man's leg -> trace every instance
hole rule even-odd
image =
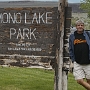
[[[90,69],[90,67],[84,65],[85,70],[83,69],[83,65],[77,64],[79,63],[74,62],[74,72],[73,73],[75,77],[75,79],[77,82],[78,83],[88,90],[90,90],[90,86],[89,82],[90,82],[89,80],[90,76],[89,71],[90,73],[90,70],[86,70],[89,69]],[[84,81],[84,79],[82,78],[88,78],[87,81],[88,82]],[[86,75],[86,76],[85,77],[85,75]]]
[[[84,70],[86,77],[85,75],[87,83],[90,85],[90,64],[85,66],[84,65]]]
[[[77,82],[78,83],[88,90],[90,90],[90,80],[88,80],[86,81],[88,82],[84,81],[84,79],[78,79]]]

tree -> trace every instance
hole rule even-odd
[[[90,17],[90,0],[82,0],[80,5],[81,9],[85,10],[88,14],[89,19]]]

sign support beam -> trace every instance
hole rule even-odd
[[[64,41],[63,43],[64,35],[64,28],[65,14],[64,16],[65,12],[65,8],[67,5],[67,0],[59,0],[58,3],[58,9],[60,17],[60,21],[59,19],[60,24],[60,28],[59,29],[60,33],[59,40],[60,40],[59,43],[59,48],[60,49],[56,50],[56,55],[57,67],[57,71],[56,75],[57,73],[56,78],[56,83],[55,81],[56,85],[54,89],[57,90],[67,90],[67,80],[66,82],[67,78],[66,71],[63,71],[63,53]]]

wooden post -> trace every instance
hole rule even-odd
[[[64,30],[64,42],[63,55],[63,76],[62,74],[63,78],[63,90],[67,90],[67,82],[68,72],[70,68],[70,64],[69,53],[68,49],[69,47],[69,41],[68,43],[69,39],[70,32],[71,20],[71,15],[72,17],[71,13],[72,15],[71,11],[72,13],[72,8],[70,7],[66,7],[65,10],[65,17]]]
[[[54,90],[67,90],[67,79],[69,67],[70,62],[69,64],[69,61],[68,48],[67,43],[68,45],[68,38],[70,27],[71,22],[70,24],[71,20],[71,8],[69,7],[68,6],[67,0],[59,0],[58,4],[59,18],[59,22],[57,34],[57,45],[58,45],[56,49],[56,61],[55,76],[55,86]]]
[[[57,84],[57,88],[54,90],[67,90],[67,82],[65,81],[67,77],[66,73],[67,72],[63,71],[63,51],[64,41],[63,43],[64,35],[64,26],[65,14],[64,16],[65,12],[65,8],[67,5],[67,0],[59,0],[58,4],[58,8],[60,17],[60,29],[59,27],[60,33],[60,40],[59,38],[60,42],[60,45],[58,53],[57,51],[57,55],[58,69],[58,75],[57,76],[58,80],[56,86]],[[65,78],[65,79],[64,80],[64,78]],[[65,82],[66,82],[66,83],[65,84]],[[64,85],[64,86],[63,87],[63,85]]]

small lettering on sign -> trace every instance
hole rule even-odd
[[[10,50],[19,51],[41,51],[43,49],[39,48],[29,48],[17,47],[14,48],[8,47],[9,52]]]
[[[26,47],[30,46],[35,43],[16,43],[16,46],[20,46],[21,48],[21,46]]]

